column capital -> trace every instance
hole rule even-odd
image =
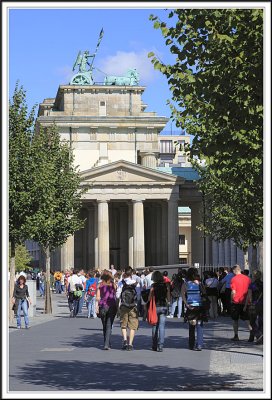
[[[132,199],[132,203],[143,203],[145,199]]]
[[[108,199],[101,199],[97,200],[98,205],[99,204],[104,203],[108,203],[111,201]]]

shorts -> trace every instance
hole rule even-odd
[[[244,304],[231,303],[231,316],[232,320],[239,320],[239,318],[242,320],[249,320],[249,316],[247,311],[243,311],[244,307]]]
[[[130,308],[121,305],[120,308],[120,319],[121,329],[126,329],[128,326],[128,328],[133,330],[137,330],[139,325],[137,309],[135,306],[133,309],[128,309]]]

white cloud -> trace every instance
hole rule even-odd
[[[56,69],[55,74],[56,72],[56,75],[60,76],[61,83],[69,83],[72,77],[72,76],[76,73],[72,71],[72,67],[70,66],[64,66]]]
[[[153,65],[147,55],[149,51],[145,50],[142,50],[138,52],[133,51],[129,52],[119,51],[114,55],[109,56],[102,60],[96,67],[105,73],[105,74],[110,75],[118,75],[116,76],[124,75],[128,69],[132,68],[136,68],[140,76],[140,84],[145,84],[150,82],[155,79],[157,71],[155,71]],[[98,80],[103,80],[105,75],[100,74]]]

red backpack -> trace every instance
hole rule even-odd
[[[90,285],[88,289],[87,294],[90,297],[94,297],[96,295],[97,283],[98,282],[94,282],[94,283]]]

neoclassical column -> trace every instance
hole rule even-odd
[[[134,263],[133,264],[134,268],[145,267],[145,252],[144,229],[144,206],[142,200],[133,200],[133,259]]]
[[[167,265],[168,261],[168,206],[166,201],[163,201],[161,205],[161,211],[162,223],[161,221],[162,227],[162,235],[161,239],[162,247],[162,265]]]
[[[107,269],[109,268],[109,217],[108,200],[98,200],[98,266],[100,270]]]
[[[178,264],[179,258],[179,236],[178,213],[178,200],[172,200],[172,199],[168,201],[168,264]]]
[[[158,202],[156,205],[156,218],[157,222],[156,241],[156,245],[157,243],[156,250],[156,265],[162,265],[162,209],[160,204]]]
[[[230,239],[226,239],[228,240],[225,240],[224,244],[225,250],[225,265],[227,266],[231,266],[231,246]]]
[[[61,271],[63,271],[67,269],[73,269],[74,267],[74,235],[72,235],[68,237],[66,242],[61,246]]]
[[[94,239],[95,241],[94,232],[94,225],[95,227],[94,218],[94,208],[92,204],[90,207],[89,205],[87,209],[88,211],[87,231],[87,262],[88,268],[94,268]]]
[[[119,267],[123,268],[129,265],[128,262],[128,210],[125,204],[121,205],[119,210],[120,216],[120,236],[119,234],[120,240],[120,263]]]
[[[141,153],[141,164],[144,166],[155,169],[157,166],[156,154],[152,152],[148,152],[144,153]]]
[[[99,268],[98,251],[98,206],[96,203],[94,206],[94,261],[95,269],[97,269]]]
[[[128,202],[128,262],[129,266],[134,267],[133,252],[134,251],[133,248],[133,206],[132,202]]]
[[[197,203],[193,203],[190,205],[191,211],[191,237],[192,259],[192,265],[196,264],[194,263],[199,263],[200,266],[205,264],[204,263],[204,243],[203,232],[196,228],[201,224],[202,220],[202,215],[201,217],[202,209],[202,202],[195,202]]]

